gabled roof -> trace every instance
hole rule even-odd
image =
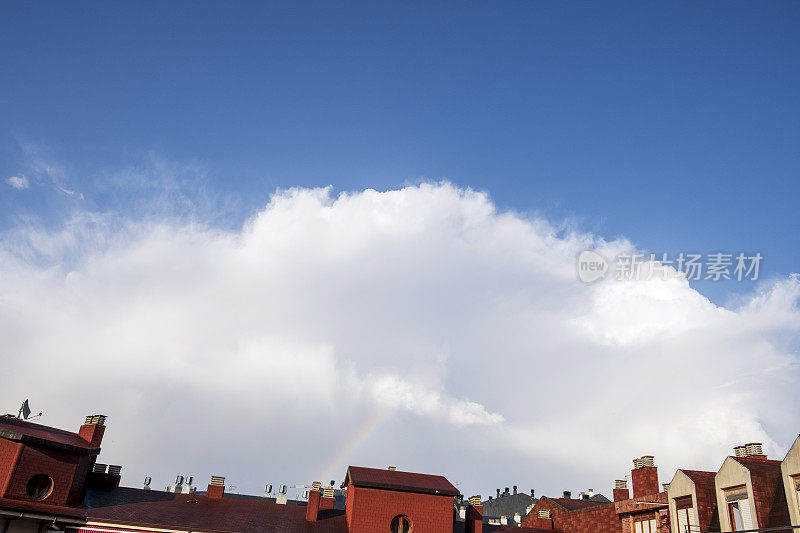
[[[715,482],[716,472],[703,471],[680,469],[680,471],[684,474],[694,483],[696,487],[715,487]]]
[[[234,498],[217,499],[195,494],[178,494],[159,491],[120,487],[112,489],[89,489],[86,499],[87,521],[151,527],[172,528],[191,531],[264,533],[268,532],[315,533],[347,533],[346,518],[343,511],[337,510],[322,511],[317,522],[305,521],[306,505],[284,505],[263,501],[256,501]]]
[[[411,492],[452,496],[458,496],[459,492],[444,476],[399,471],[349,466],[345,478],[345,483],[358,487],[364,487]]]
[[[0,416],[0,437],[8,440],[50,447],[88,455],[98,455],[100,447],[92,444],[75,433],[18,419],[12,416]]]
[[[748,457],[739,457],[731,456],[732,458],[750,471],[759,473],[770,474],[780,471],[781,461],[768,459],[764,457],[746,456]]]

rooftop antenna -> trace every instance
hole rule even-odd
[[[42,417],[42,413],[41,412],[31,418],[31,410],[29,406],[29,401],[27,398],[21,405],[17,417],[19,419],[21,418],[25,420],[36,420]]]

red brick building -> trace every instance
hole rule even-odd
[[[334,490],[315,483],[306,502],[270,501],[266,498],[225,495],[225,478],[213,475],[205,493],[178,493],[120,486],[120,468],[97,462],[105,430],[105,416],[93,415],[74,433],[6,416],[0,417],[0,533],[41,533],[52,530],[73,533],[179,532],[184,533],[219,532],[396,533],[487,533],[516,531],[520,533],[698,533],[773,528],[768,531],[790,531],[790,514],[800,509],[800,438],[783,461],[769,460],[756,444],[736,447],[736,455],[727,458],[718,472],[679,470],[666,491],[661,491],[652,455],[636,459],[630,477],[633,485],[630,493],[625,480],[616,481],[613,503],[582,499],[541,497],[522,522],[522,526],[485,524],[480,496],[472,496],[466,505],[455,487],[443,476],[351,466],[346,470],[344,508],[336,508]]]

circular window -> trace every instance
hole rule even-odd
[[[26,486],[26,492],[30,498],[36,501],[40,501],[45,499],[51,494],[53,487],[53,480],[47,474],[38,474],[31,477]]]
[[[392,521],[390,527],[391,533],[410,533],[412,530],[412,525],[411,521],[409,517],[404,515],[397,515]]]

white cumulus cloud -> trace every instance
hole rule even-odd
[[[732,445],[760,440],[771,454],[781,453],[798,431],[798,350],[800,281],[795,277],[773,281],[735,309],[716,306],[679,279],[583,284],[577,280],[575,262],[580,251],[592,246],[608,258],[633,246],[624,240],[609,241],[518,213],[498,211],[487,195],[443,182],[381,192],[369,190],[334,195],[330,188],[279,190],[241,229],[224,230],[175,217],[128,221],[98,213],[81,213],[57,231],[19,226],[0,239],[0,361],[7,376],[3,394],[8,402],[29,398],[45,422],[69,428],[94,411],[110,415],[104,462],[125,464],[126,483],[135,484],[146,474],[166,483],[176,473],[196,475],[225,474],[242,490],[257,492],[264,483],[309,482],[331,472],[340,478],[347,464],[384,465],[445,474],[470,495],[513,483],[553,494],[565,488],[609,490],[611,481],[625,474],[631,458],[653,453],[667,481],[676,467],[716,468]]]

